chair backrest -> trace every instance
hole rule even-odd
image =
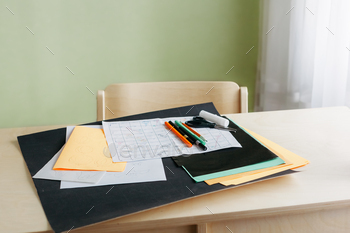
[[[239,87],[235,82],[221,81],[183,81],[179,82],[160,82],[138,83],[132,83],[110,84],[104,91],[99,89],[97,97],[97,120],[103,120],[152,111],[189,105],[209,102],[213,102],[218,111],[222,114],[231,113],[237,113],[248,112],[248,92],[246,87]]]

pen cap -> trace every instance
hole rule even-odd
[[[226,119],[216,115],[203,110],[201,112],[200,110],[199,116],[207,120],[215,123],[220,126],[224,127],[228,127],[229,123],[230,122]]]

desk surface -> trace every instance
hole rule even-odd
[[[237,123],[279,144],[289,150],[309,160],[310,164],[305,167],[298,169],[299,173],[279,178],[214,193],[176,203],[102,223],[105,227],[112,226],[122,230],[133,230],[144,229],[155,225],[164,227],[180,225],[204,223],[208,221],[217,221],[269,215],[279,213],[291,213],[303,211],[330,208],[339,206],[350,205],[350,157],[348,145],[350,141],[350,109],[346,107],[333,107],[329,108],[277,111],[226,115]],[[56,128],[63,126],[46,126],[44,127],[36,127],[5,129],[0,129],[0,220],[1,232],[31,232],[52,231],[47,221],[17,142],[17,136]],[[95,230],[102,224],[97,224],[81,231]]]

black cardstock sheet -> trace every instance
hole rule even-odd
[[[204,182],[196,183],[186,172],[183,168],[176,165],[172,158],[162,158],[163,164],[167,180],[163,181],[139,183],[80,188],[68,189],[60,189],[60,181],[37,179],[33,179],[37,192],[49,223],[55,232],[60,232],[81,227],[138,212],[172,203],[186,199],[238,186],[224,186],[220,184],[208,185]],[[31,176],[35,175],[61,148],[65,142],[66,128],[58,128],[60,129],[51,130],[18,137],[19,145]],[[198,115],[201,110],[219,114],[212,103],[205,103],[196,105],[158,111],[114,119],[122,121],[170,117],[191,116]],[[291,169],[283,172],[253,181],[254,182],[294,173]],[[216,155],[220,157],[221,152],[215,152]],[[101,122],[94,122],[89,124],[101,124]],[[203,156],[212,156],[209,152]]]
[[[251,136],[237,125],[234,122],[230,121],[229,126],[230,127],[237,129],[236,133],[230,132],[237,140],[241,144],[242,148],[229,148],[202,154],[194,154],[188,157],[183,156],[173,157],[178,166],[184,166],[189,173],[194,177],[228,170],[237,168],[262,162],[270,160],[278,157],[272,152]]]

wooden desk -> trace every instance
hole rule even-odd
[[[183,201],[140,213],[105,222],[70,232],[194,232],[339,232],[350,232],[350,109],[346,107],[265,112],[227,115],[237,123],[275,142],[310,161],[309,165],[297,170],[302,171],[292,175],[215,193]],[[44,213],[17,143],[16,136],[60,127],[58,126],[44,127],[0,129],[0,227],[0,232],[46,232],[51,230]]]

